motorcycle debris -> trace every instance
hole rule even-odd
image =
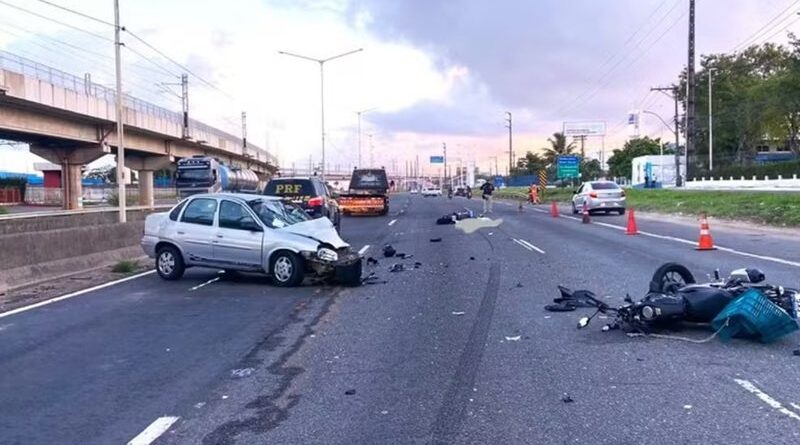
[[[508,341],[520,341],[521,339],[521,335],[516,335],[518,336],[508,337],[510,336],[505,336],[505,340]]]
[[[564,394],[564,395],[561,399],[562,402],[567,403],[573,403],[574,401],[568,394]]]
[[[350,389],[346,391],[345,390],[345,395],[354,395],[356,394],[356,390],[354,389]]]
[[[417,269],[419,269],[422,265],[422,263],[420,262],[415,262],[414,264],[414,268]]]
[[[475,257],[471,256],[469,259],[473,261],[475,260]]]
[[[395,264],[394,264],[390,267],[389,272],[400,272],[405,270],[403,264],[397,263]]]
[[[434,243],[438,243],[442,241],[442,238],[432,238],[431,237],[430,242]]]
[[[384,257],[391,257],[395,256],[396,252],[395,248],[389,244],[386,244],[383,249],[383,253]]]
[[[800,356],[800,349],[797,349],[793,351],[793,356]]]
[[[693,406],[691,405],[684,405],[683,408],[687,410],[693,409],[692,408]]]
[[[395,256],[400,258],[403,259],[409,259],[413,257],[415,255],[411,254],[401,253],[396,253]]]
[[[378,260],[372,257],[368,257],[367,260],[367,264],[370,265],[377,265],[379,264]]]
[[[452,315],[458,316],[462,316],[465,315],[465,312],[461,311],[454,311],[453,310]]]
[[[456,221],[454,219],[451,214],[446,216],[443,216],[437,219],[436,224],[439,225],[454,225]]]
[[[521,288],[525,286],[520,282],[519,281],[516,285],[517,288]]]

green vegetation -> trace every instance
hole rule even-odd
[[[631,178],[632,168],[632,160],[637,157],[649,155],[657,155],[661,153],[662,147],[662,143],[659,138],[653,139],[646,137],[632,139],[626,142],[622,149],[615,149],[612,156],[608,159],[609,173],[609,177],[622,177]],[[664,154],[670,154],[675,153],[671,150],[664,149]]]
[[[125,260],[121,260],[112,267],[111,271],[115,273],[128,274],[135,272],[139,267],[138,261]]]
[[[9,210],[7,208],[0,206],[0,215],[8,214],[9,212]]]
[[[724,219],[750,221],[767,225],[796,227],[800,226],[800,193],[753,192],[745,191],[708,191],[641,189],[626,189],[628,206],[637,210],[668,214],[698,215],[703,214]],[[542,202],[546,204],[551,201],[570,202],[572,195],[572,188],[546,189]],[[496,191],[496,197],[502,199],[527,200],[528,189],[524,187],[511,187]]]

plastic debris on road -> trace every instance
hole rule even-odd
[[[461,316],[465,315],[465,312],[461,311],[454,311],[453,310],[452,315],[457,316]]]
[[[405,269],[404,265],[399,263],[395,263],[397,264],[394,264],[390,267],[389,272],[393,272],[392,273],[404,271]]]
[[[356,390],[354,389],[350,389],[345,391],[345,395],[354,395],[356,394]]]
[[[562,396],[561,401],[565,403],[573,403],[574,401],[568,394],[564,394],[564,396]]]
[[[430,242],[435,243],[441,242],[442,240],[442,238],[432,238],[431,237]]]
[[[520,341],[521,339],[521,335],[516,335],[518,336],[509,337],[511,336],[505,336],[505,340],[508,341],[515,341],[513,342]]]

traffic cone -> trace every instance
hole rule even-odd
[[[555,201],[553,201],[551,206],[551,210],[550,212],[551,216],[555,218],[559,217],[559,211],[557,205]]]
[[[712,237],[710,233],[707,217],[705,214],[702,214],[700,222],[700,234],[698,242],[698,247],[695,249],[700,251],[709,250],[715,250]]]
[[[628,218],[626,230],[626,235],[635,235],[639,234],[637,226],[633,209],[628,210]]]
[[[585,200],[583,204],[582,223],[584,224],[588,224],[591,222],[590,217],[588,206],[588,204]]]

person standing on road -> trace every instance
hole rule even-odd
[[[482,192],[483,204],[483,214],[492,213],[493,202],[492,199],[492,194],[495,188],[491,182],[487,181],[480,188]]]
[[[530,187],[530,196],[529,196],[531,204],[537,205],[540,204],[538,189],[538,184],[535,182],[533,182]]]

